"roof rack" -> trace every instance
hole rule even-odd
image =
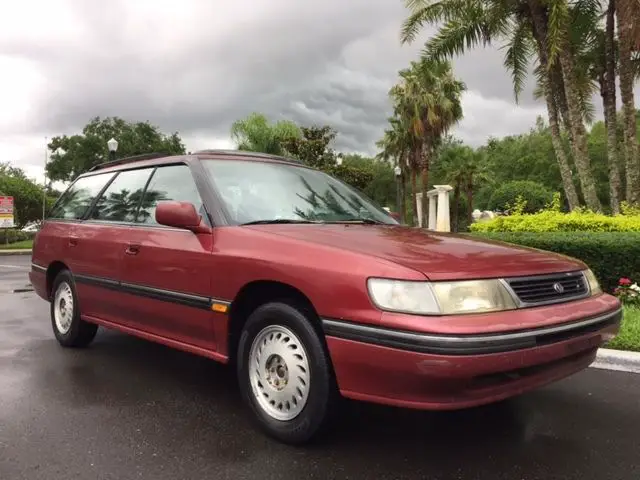
[[[193,155],[204,155],[209,154],[213,155],[217,154],[224,155],[249,156],[249,157],[266,158],[282,161],[297,163],[303,163],[299,160],[294,158],[286,157],[279,155],[270,154],[259,152],[240,150],[218,149],[206,149],[197,151],[190,153]]]
[[[137,161],[171,156],[171,153],[161,152],[150,153],[137,155],[118,159],[101,163],[94,166],[89,169],[89,172],[101,169],[125,164]]]

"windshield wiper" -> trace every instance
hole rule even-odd
[[[261,220],[257,220],[243,223],[239,225],[249,225],[270,224],[316,224],[322,222],[299,219],[300,220],[292,219],[265,219]]]
[[[328,222],[326,223],[354,223],[375,224],[386,224],[383,222],[368,218],[360,218],[356,217],[354,218],[350,218],[339,220]]]

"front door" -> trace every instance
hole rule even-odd
[[[171,200],[191,202],[199,212],[205,212],[202,200],[190,169],[186,164],[160,166],[156,169],[146,189],[135,223],[126,234],[127,249],[124,255],[121,279],[121,287],[129,297],[125,311],[130,322],[136,322],[138,328],[146,332],[182,343],[216,351],[213,320],[214,315],[210,308],[212,265],[212,234],[196,234],[192,232],[159,225],[155,220],[155,208],[158,201]],[[202,215],[208,223],[207,215]]]

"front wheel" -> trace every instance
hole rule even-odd
[[[75,283],[71,274],[68,270],[62,270],[55,278],[52,288],[52,296],[50,308],[50,312],[53,331],[56,338],[61,345],[67,347],[86,347],[92,342],[98,330],[98,326],[81,320]]]
[[[321,340],[303,310],[286,303],[270,303],[257,308],[247,320],[239,340],[237,367],[240,387],[244,398],[261,428],[274,438],[289,444],[300,444],[308,442],[319,433],[328,423],[331,406],[336,395],[336,390],[328,356]]]

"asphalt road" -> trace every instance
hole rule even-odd
[[[336,479],[489,479],[493,480],[572,479],[640,479],[640,375],[591,369],[552,386],[500,404],[454,413],[413,412],[349,402],[341,409],[340,422],[333,436],[319,445],[303,449],[283,446],[258,433],[246,417],[231,372],[213,362],[113,332],[101,331],[92,347],[81,352],[59,348],[51,332],[47,304],[32,293],[3,293],[25,287],[30,257],[0,257],[0,356],[0,480],[138,479],[280,479],[301,478]]]

